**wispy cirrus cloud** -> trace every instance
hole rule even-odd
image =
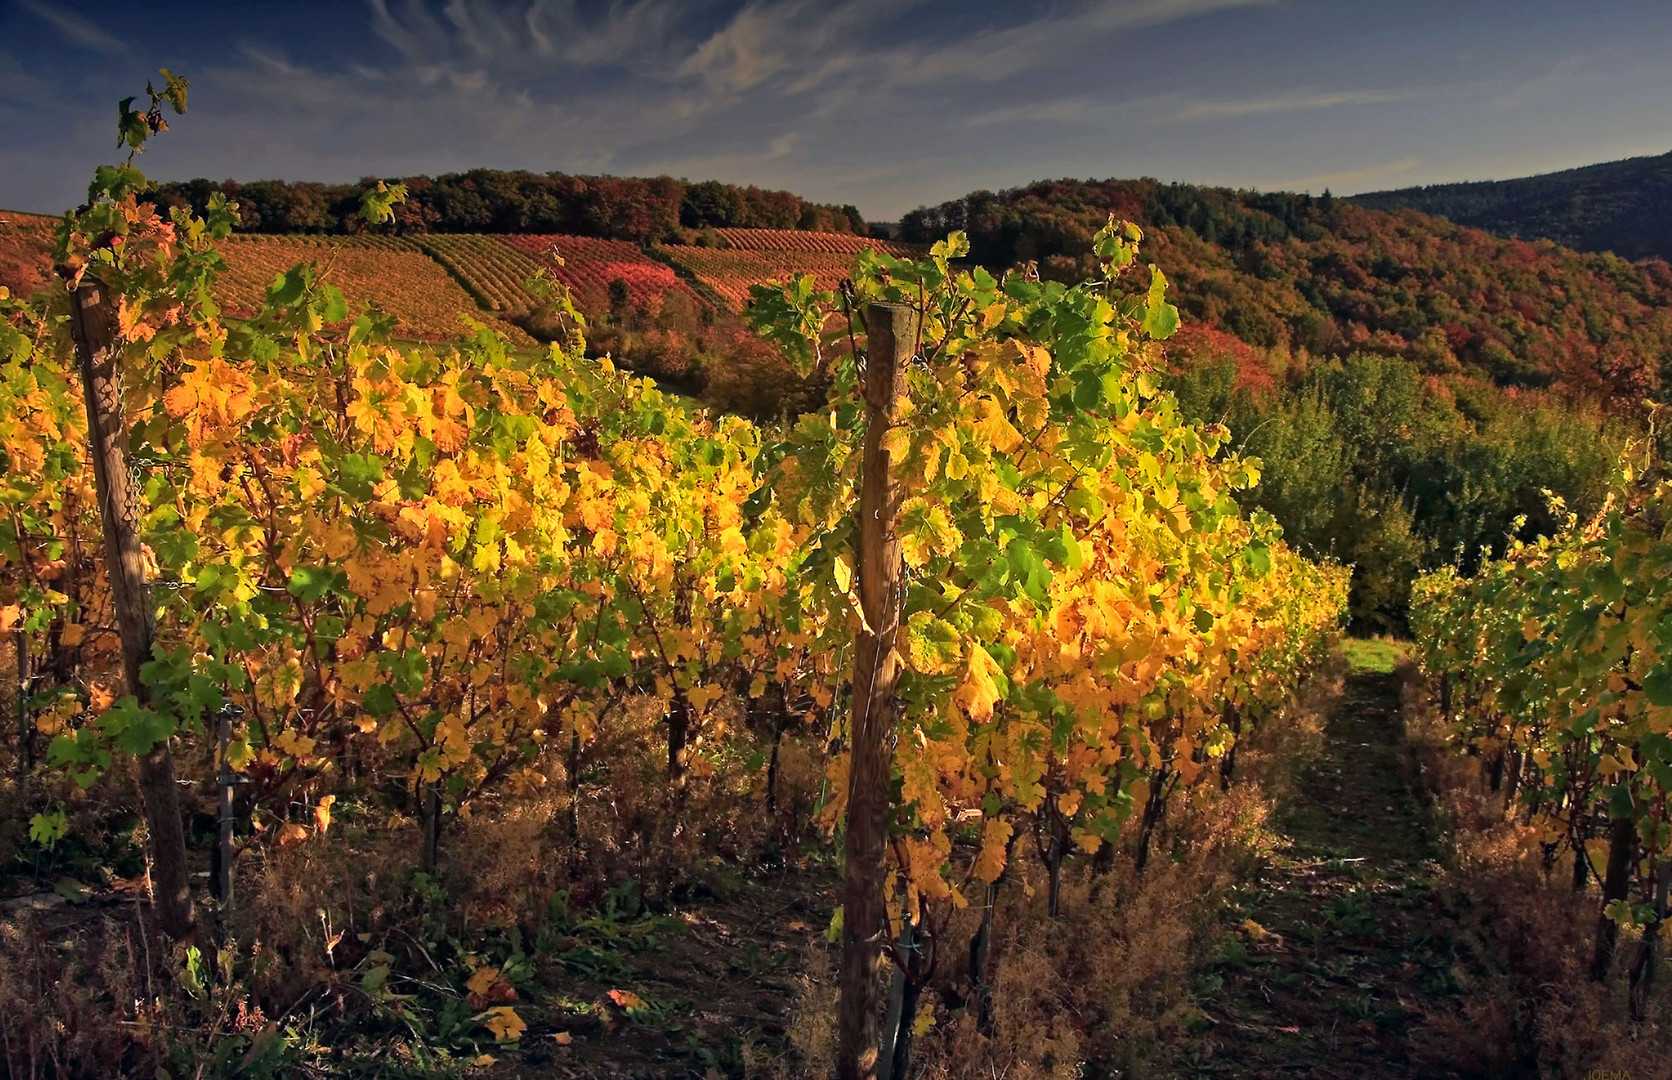
[[[1113,111],[1110,100],[1090,97],[1065,97],[1047,99],[1032,103],[1000,107],[968,115],[958,121],[959,126],[967,128],[980,128],[994,126],[1041,125],[1082,125],[1106,122]]]
[[[1633,151],[1672,130],[1672,73],[1653,44],[1672,33],[1672,12],[1638,0],[1595,0],[1634,11],[1617,21],[1572,19],[1559,0],[1519,0],[1542,13],[1458,21],[1445,0],[1410,0],[1398,7],[1324,0],[367,0],[355,5],[220,5],[212,19],[184,11],[212,0],[152,0],[168,17],[115,20],[116,5],[90,0],[23,0],[0,8],[0,205],[50,210],[76,200],[86,170],[109,155],[109,102],[133,93],[162,61],[193,79],[192,115],[147,154],[147,170],[158,175],[339,180],[490,167],[712,178],[784,188],[884,217],[980,188],[997,189],[1045,176],[1150,176],[1242,185],[1273,176],[1297,176],[1291,186],[1372,184],[1398,166],[1400,182],[1471,175],[1471,162],[1500,164],[1522,148],[1560,144],[1597,161],[1627,134]],[[1428,93],[1447,100],[1447,124],[1421,125],[1396,103]],[[1368,72],[1398,72],[1402,85],[1371,86]],[[1589,95],[1586,107],[1559,108],[1574,95]],[[179,19],[191,19],[198,33],[179,34]]]
[[[66,42],[79,48],[113,56],[128,55],[132,50],[126,42],[87,19],[64,7],[48,3],[43,0],[20,0],[20,6],[52,25]]]
[[[1271,186],[1277,190],[1310,191],[1322,188],[1351,188],[1370,182],[1413,172],[1422,165],[1422,160],[1414,155],[1354,169],[1333,172],[1283,181]]]
[[[1398,89],[1394,90],[1308,91],[1253,97],[1195,101],[1188,103],[1178,116],[1179,120],[1231,119],[1381,104],[1406,100],[1426,94],[1427,90]]]

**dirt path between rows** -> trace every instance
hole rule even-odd
[[[1233,896],[1224,942],[1199,987],[1203,1029],[1172,1073],[1181,1077],[1282,1077],[1366,1080],[1453,1076],[1424,1045],[1423,1017],[1455,1007],[1458,926],[1446,902],[1430,816],[1417,793],[1415,761],[1403,732],[1397,677],[1356,672],[1348,677],[1316,756],[1303,764],[1289,797],[1278,807],[1273,824],[1284,839],[1256,879]]]

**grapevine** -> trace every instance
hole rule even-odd
[[[1629,975],[1635,995],[1649,970],[1672,872],[1672,627],[1666,571],[1672,561],[1667,535],[1672,484],[1662,467],[1640,464],[1641,447],[1627,453],[1615,491],[1597,516],[1582,522],[1571,515],[1556,536],[1513,544],[1502,559],[1486,560],[1473,578],[1446,569],[1419,579],[1413,591],[1412,620],[1426,670],[1441,687],[1442,708],[1456,744],[1477,764],[1484,783],[1515,809],[1538,835],[1548,870],[1565,850],[1572,858],[1573,885],[1582,890],[1594,879],[1602,889],[1591,974],[1599,980],[1609,973],[1621,927],[1643,932]]]

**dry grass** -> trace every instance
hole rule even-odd
[[[999,896],[988,976],[993,985],[992,1030],[982,1031],[971,1004],[968,946],[980,923],[977,905],[952,913],[936,947],[944,959],[925,994],[920,1013],[933,1015],[933,1026],[915,1043],[911,1076],[930,1080],[999,1076],[1011,1080],[1067,1080],[1092,1075],[1146,1075],[1146,1065],[1165,1059],[1197,1015],[1191,983],[1214,945],[1216,916],[1228,887],[1245,878],[1273,842],[1266,823],[1275,801],[1288,788],[1295,763],[1321,741],[1328,706],[1341,692],[1343,670],[1337,662],[1310,679],[1300,698],[1278,721],[1257,729],[1241,753],[1238,782],[1222,794],[1210,780],[1187,794],[1175,795],[1148,869],[1140,876],[1124,854],[1101,876],[1083,858],[1065,868],[1059,917],[1047,914],[1047,874],[1024,837]],[[803,975],[791,1038],[795,1065],[781,1063],[759,1074],[773,1077],[812,1076],[833,1051],[836,999],[830,950],[817,948]]]
[[[122,1075],[151,1075],[162,1053],[150,1027],[159,1017],[145,1003],[152,999],[154,973],[143,948],[145,932],[130,909],[94,919],[66,919],[63,911],[8,913],[0,922],[0,1039],[0,1072],[17,1080],[41,1078],[101,1078]]]
[[[238,864],[238,904],[230,928],[238,944],[239,977],[210,1017],[170,985],[178,958],[135,956],[135,938],[115,912],[101,930],[76,913],[63,949],[50,949],[51,934],[10,925],[0,946],[0,995],[29,1002],[0,1021],[6,1045],[29,1044],[28,1054],[8,1061],[13,1076],[149,1075],[165,1049],[199,1062],[253,1016],[297,1026],[342,1050],[387,1023],[359,987],[376,949],[391,954],[400,992],[425,993],[423,982],[443,990],[462,981],[462,948],[501,957],[508,941],[535,942],[552,899],[561,893],[571,911],[599,906],[612,888],[635,882],[658,911],[718,902],[743,885],[743,867],[803,866],[805,881],[824,889],[829,863],[799,859],[821,841],[806,831],[824,781],[824,755],[815,732],[792,727],[780,741],[775,813],[767,813],[763,757],[772,744],[735,709],[711,715],[700,735],[683,793],[670,788],[665,773],[664,702],[648,695],[603,718],[596,739],[582,750],[577,795],[566,768],[565,744],[544,765],[545,784],[473,807],[471,815],[450,820],[440,845],[439,888],[424,887],[414,876],[418,828],[395,793],[365,792],[352,812],[347,802],[327,838],[253,849]],[[1228,793],[1210,782],[1175,797],[1145,874],[1138,875],[1127,856],[1095,875],[1087,858],[1064,869],[1061,914],[1045,913],[1046,872],[1024,838],[1000,896],[989,968],[994,983],[992,1026],[987,1032],[971,1016],[967,953],[980,914],[973,908],[948,912],[940,934],[941,961],[921,1011],[934,1025],[917,1042],[913,1077],[1003,1076],[1015,1079],[1095,1076],[1095,1068],[1137,1075],[1171,1057],[1198,1017],[1192,983],[1217,938],[1214,923],[1226,890],[1245,878],[1272,844],[1266,819],[1293,766],[1321,738],[1323,709],[1340,689],[1340,672],[1315,677],[1300,704],[1253,733],[1239,760],[1239,780]],[[816,1074],[831,1059],[835,1011],[834,948],[825,943],[820,926],[796,924],[800,942],[812,939],[779,981],[800,986],[795,1009],[775,1027],[744,1026],[732,1069],[763,1080]],[[823,918],[825,896],[775,897],[740,924],[758,927]],[[735,953],[703,951],[702,935],[674,947],[730,987],[742,963]],[[741,948],[749,935],[714,942],[713,949]],[[530,1000],[523,1011],[532,1023],[547,1015]]]

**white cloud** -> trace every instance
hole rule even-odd
[[[1080,97],[1069,97],[998,108],[977,113],[961,119],[958,123],[961,127],[1007,126],[1049,124],[1056,125],[1099,125],[1109,123],[1116,111],[1116,105],[1108,100]]]
[[[427,0],[404,0],[396,7],[391,0],[369,0],[374,32],[412,65],[491,66],[499,76],[512,79],[551,73],[553,63],[580,70],[622,65],[636,66],[665,63],[664,47],[679,24],[704,5],[677,0],[616,0],[589,15],[576,0],[532,0],[511,4],[480,0],[447,0],[438,19]]]
[[[1380,104],[1410,99],[1426,92],[1418,90],[1378,90],[1322,92],[1306,91],[1262,97],[1208,101],[1195,101],[1188,104],[1179,115],[1180,120],[1228,119]]]
[[[85,18],[60,6],[53,5],[42,0],[20,0],[20,6],[52,24],[66,41],[77,47],[109,55],[127,55],[131,51],[129,45]]]
[[[1454,114],[1526,81],[1512,106],[1558,89],[1524,66],[1511,78],[1470,68],[1473,81],[1407,62],[1396,68],[1414,89],[1364,87],[1361,66],[1305,35],[1320,26],[1317,9],[1293,0],[858,0],[365,0],[358,42],[316,51],[298,19],[244,21],[247,42],[210,39],[178,60],[193,82],[193,112],[147,154],[147,170],[160,176],[277,177],[335,180],[489,167],[711,178],[781,187],[886,217],[912,205],[1051,176],[1151,175],[1244,184],[1262,177],[1318,172],[1281,186],[1347,187],[1416,166],[1412,152],[1431,164],[1448,153],[1407,130],[1390,146],[1383,103],[1442,93]],[[17,103],[16,149],[67,147],[70,127],[97,149],[111,140],[107,102],[131,92],[109,73],[7,64],[37,62],[10,40],[0,58],[0,112]],[[54,37],[111,49],[121,42],[47,0],[22,0],[37,16],[20,20],[54,58],[67,53]],[[80,186],[21,165],[0,172],[5,202],[50,209]],[[1364,127],[1312,122],[1323,111],[1357,122],[1363,109]],[[1383,163],[1339,172],[1341,161]]]
[[[1421,158],[1414,156],[1407,156],[1399,159],[1355,169],[1328,173],[1286,181],[1271,186],[1273,190],[1310,191],[1326,188],[1352,188],[1372,181],[1409,173],[1422,165]]]
[[[893,58],[891,75],[899,85],[925,85],[949,80],[992,82],[1011,79],[1031,71],[1059,70],[1069,58],[1108,48],[1119,32],[1156,26],[1238,8],[1270,5],[1274,0],[1084,0],[1057,14],[917,49],[901,49]]]

